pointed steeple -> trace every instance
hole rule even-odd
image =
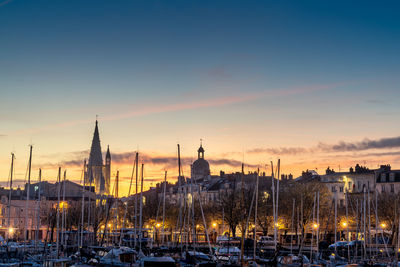
[[[101,166],[103,165],[103,161],[102,157],[100,141],[98,127],[98,121],[96,120],[94,133],[93,137],[92,142],[90,153],[89,161],[88,165],[91,166]]]
[[[106,163],[108,160],[111,160],[110,150],[109,149],[109,145],[107,145],[106,159]]]

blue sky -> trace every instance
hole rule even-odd
[[[60,161],[70,152],[88,149],[90,142],[95,114],[100,115],[102,140],[117,151],[124,152],[140,147],[150,153],[172,154],[179,140],[193,157],[200,138],[204,138],[212,157],[259,147],[282,147],[315,146],[318,142],[335,143],[341,141],[356,142],[365,138],[376,139],[397,136],[400,127],[396,124],[399,113],[400,22],[398,15],[399,5],[397,1],[286,1],[282,2],[268,1],[46,1],[2,0],[0,4],[0,113],[1,119],[0,132],[2,176],[7,177],[10,150],[23,155],[27,154],[27,144],[34,143],[41,157],[57,153]],[[270,154],[247,159],[256,164],[271,159]],[[297,171],[308,165],[295,166],[300,159],[287,159]],[[398,158],[373,159],[374,163],[389,160],[395,165]],[[196,107],[198,103],[214,102],[218,104]],[[159,107],[157,111],[139,112],[150,107]],[[242,157],[231,153],[230,157],[238,159]],[[317,160],[304,156],[310,163]],[[43,158],[38,165],[47,163]]]

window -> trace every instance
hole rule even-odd
[[[390,182],[394,182],[395,180],[395,173],[390,173],[389,176],[389,180]]]
[[[361,188],[361,183],[362,182],[358,181],[358,190],[362,189]]]
[[[386,182],[386,175],[387,174],[383,173],[381,175],[381,182]]]
[[[344,205],[344,200],[342,199],[340,199],[340,206],[343,207]]]
[[[382,185],[381,188],[381,192],[385,192],[385,185]]]
[[[332,186],[331,190],[332,192],[336,192],[336,186]]]
[[[348,187],[350,191],[352,188],[352,182],[348,182]]]
[[[394,184],[390,184],[390,192],[393,193],[394,193]]]
[[[339,188],[340,192],[343,192],[343,186],[340,186]]]

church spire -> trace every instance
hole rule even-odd
[[[100,141],[98,126],[98,122],[96,118],[95,126],[90,153],[89,160],[89,166],[101,166],[103,165],[103,161],[102,157]]]
[[[111,156],[110,152],[109,145],[107,145],[106,160],[106,165],[110,160],[111,162]]]

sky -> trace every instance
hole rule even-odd
[[[135,150],[139,152],[145,167],[145,189],[163,179],[164,170],[168,170],[168,181],[175,182],[177,175],[177,143],[181,145],[184,175],[190,175],[190,163],[197,158],[197,149],[202,138],[206,157],[210,162],[212,174],[239,171],[241,162],[245,163],[246,171],[260,170],[270,173],[269,163],[280,158],[283,172],[299,176],[302,170],[313,169],[323,174],[327,167],[343,171],[358,163],[374,169],[381,164],[391,164],[393,168],[400,168],[399,80],[400,60],[400,22],[398,15],[399,1],[206,1],[158,1],[22,0],[0,0],[0,183],[6,187],[10,174],[11,152],[16,156],[15,183],[23,184],[26,179],[29,145],[33,145],[32,180],[36,182],[39,168],[43,168],[43,180],[55,181],[58,166],[67,171],[67,179],[80,182],[83,161],[88,155],[97,114],[103,152],[110,145],[112,160],[112,177],[120,170],[122,193],[127,194]]]

